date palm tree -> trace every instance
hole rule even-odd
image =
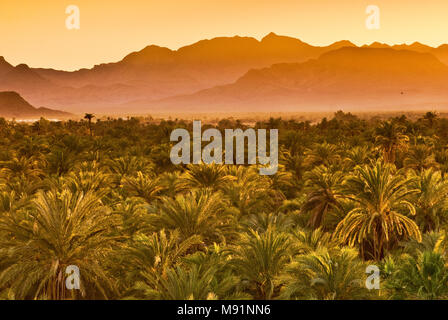
[[[435,157],[432,148],[428,146],[419,144],[414,146],[409,149],[403,162],[405,168],[409,169],[413,169],[419,171],[426,169],[433,168],[437,168],[439,164],[435,161]]]
[[[394,122],[390,121],[384,121],[376,130],[375,144],[382,150],[383,154],[384,161],[388,163],[394,163],[396,158],[396,153],[398,150],[402,150],[406,148],[409,137],[403,133],[404,131],[404,127]]]
[[[437,231],[443,222],[444,223],[448,218],[448,203],[447,199],[448,193],[448,180],[443,179],[441,173],[432,169],[428,169],[418,173],[415,177],[412,187],[419,191],[417,194],[413,195],[412,202],[416,208],[416,221],[422,232]]]
[[[194,246],[202,244],[200,236],[195,235],[182,241],[177,229],[167,233],[164,229],[149,236],[143,234],[139,234],[135,236],[130,247],[127,251],[126,255],[129,259],[130,265],[134,264],[140,268],[140,267],[147,271],[158,272],[164,275],[168,268],[172,267]]]
[[[95,117],[94,114],[90,113],[85,113],[84,119],[87,119],[88,121],[89,130],[90,136],[93,136],[92,129],[92,119]]]
[[[40,191],[29,210],[12,212],[3,215],[0,221],[0,229],[3,235],[0,241],[0,259],[1,263],[0,278],[0,287],[4,286],[11,287],[17,299],[38,299],[105,298],[112,297],[115,292],[113,279],[107,275],[107,258],[116,243],[111,233],[114,228],[114,219],[102,204],[99,196],[91,192],[85,193],[72,193],[66,189],[60,192],[51,191],[47,192]],[[66,268],[71,265],[79,267],[81,289],[68,291],[66,287]]]
[[[307,197],[302,209],[304,213],[310,213],[308,224],[311,228],[317,228],[321,226],[325,219],[325,218],[330,211],[336,209],[340,206],[339,201],[343,196],[340,186],[342,185],[343,177],[342,172],[337,171],[335,172],[323,166],[319,166],[305,174],[305,192],[307,192]]]
[[[398,240],[404,240],[410,238],[421,239],[421,234],[419,228],[413,220],[406,216],[406,214],[415,215],[415,206],[408,201],[410,196],[419,191],[411,188],[413,179],[402,176],[395,172],[392,165],[377,162],[373,167],[367,166],[360,168],[354,176],[348,178],[346,186],[347,197],[356,203],[356,207],[350,211],[347,215],[337,226],[335,232],[335,237],[350,245],[359,244],[362,257],[378,261],[384,256],[385,252],[394,246]]]
[[[191,164],[187,166],[187,170],[181,179],[181,187],[185,189],[200,188],[210,188],[213,190],[217,190],[223,187],[228,182],[232,181],[232,177],[226,174],[226,170],[225,166],[213,163],[211,164],[206,164],[202,163],[197,165]]]
[[[140,170],[135,177],[125,177],[123,182],[123,186],[125,190],[129,192],[131,195],[139,197],[143,199],[148,203],[151,203],[153,200],[158,199],[160,193],[164,188],[161,183],[159,178],[152,178],[148,175],[144,175]]]
[[[390,297],[394,299],[426,299],[431,300],[448,298],[448,271],[445,260],[441,253],[430,251],[424,251],[416,257],[408,256],[402,265],[398,265],[395,269],[392,270],[387,282],[386,287],[389,292]]]
[[[222,190],[227,199],[230,201],[231,206],[237,209],[239,218],[252,214],[271,209],[273,200],[269,195],[271,183],[268,178],[260,176],[256,168],[252,167],[248,168],[243,166],[229,166],[227,169],[227,174],[232,177],[230,181],[223,186]]]
[[[325,142],[321,144],[314,144],[313,147],[305,152],[305,157],[304,164],[309,167],[313,167],[322,165],[329,166],[339,161],[340,157],[337,146]]]
[[[243,281],[248,282],[250,291],[255,299],[270,299],[278,294],[280,287],[277,280],[280,273],[284,267],[290,260],[290,247],[291,243],[289,237],[285,234],[277,232],[273,230],[268,230],[267,232],[260,234],[254,231],[248,233],[243,235],[240,243],[232,249],[232,259],[231,263],[236,273],[241,277]]]
[[[366,265],[359,259],[358,254],[355,249],[349,248],[344,248],[329,252],[325,247],[319,250],[305,255],[300,256],[291,263],[286,269],[285,275],[282,277],[282,281],[286,284],[282,293],[281,297],[285,299],[303,299],[336,300],[365,299],[373,296],[365,286],[366,274]]]
[[[152,216],[153,225],[160,229],[174,230],[178,230],[181,238],[184,240],[195,235],[199,235],[206,244],[211,244],[214,242],[226,242],[234,237],[234,231],[233,229],[234,219],[226,208],[227,204],[223,199],[222,194],[208,191],[194,191],[190,193],[177,196],[173,199],[169,197],[163,197],[158,205],[154,207],[155,212]]]
[[[163,277],[156,273],[144,273],[144,280],[136,283],[135,289],[141,292],[140,294],[147,299],[158,300],[213,300],[217,299],[216,295],[213,291],[211,284],[214,280],[215,268],[211,268],[207,270],[201,270],[197,265],[190,268],[184,268],[180,266],[176,266],[167,270],[166,275]]]

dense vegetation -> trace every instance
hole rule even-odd
[[[141,119],[92,121],[93,115],[86,116],[87,121],[50,122],[43,119],[31,125],[0,120],[0,298],[7,299],[433,299],[448,298],[448,238],[448,121],[430,112],[414,122],[403,116],[386,120],[362,120],[353,115],[339,112],[330,120],[324,119],[315,124],[277,119],[257,122],[255,128],[279,128],[280,168],[275,176],[261,176],[255,166],[201,165],[176,166],[170,163],[170,132],[179,127],[191,128],[191,123],[184,121],[145,121]],[[68,265],[78,265],[81,275],[81,290],[66,290],[65,270]],[[368,265],[377,265],[381,271],[381,290],[368,290],[365,285]],[[246,128],[240,121],[225,118],[216,125],[217,129]]]

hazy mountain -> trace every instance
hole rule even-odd
[[[65,112],[50,109],[46,108],[35,108],[24,99],[17,93],[12,91],[8,91],[4,92],[0,92],[0,117],[11,118],[20,118],[45,117],[49,118],[54,117],[64,118],[70,116],[70,114]]]
[[[135,100],[153,100],[181,94],[193,93],[199,90],[234,82],[250,69],[267,67],[275,63],[286,62],[303,62],[311,58],[316,58],[323,53],[345,46],[355,46],[347,41],[341,41],[326,47],[311,46],[295,38],[280,36],[271,33],[260,41],[249,37],[223,37],[205,40],[174,50],[151,45],[138,52],[131,53],[119,62],[98,65],[91,69],[83,69],[73,72],[60,71],[49,69],[28,69],[23,65],[15,67],[21,71],[11,70],[12,74],[0,81],[0,90],[12,90],[20,92],[31,103],[52,106],[63,106],[68,110],[75,111],[108,110],[110,106],[118,105]],[[20,81],[19,72],[24,80]]]
[[[343,109],[360,111],[367,108],[399,109],[403,107],[412,108],[448,106],[448,67],[431,54],[388,48],[364,48],[346,47],[323,54],[320,58],[301,63],[290,63],[276,64],[268,68],[251,70],[232,84],[206,89],[191,95],[184,95],[156,101],[137,102],[126,106],[133,109],[140,106],[141,110],[176,111],[265,111],[307,111]]]
[[[271,33],[259,41],[249,37],[221,37],[202,41],[174,50],[153,45],[128,55],[118,62],[98,65],[92,68],[70,72],[47,69],[34,69],[22,64],[14,67],[0,57],[0,91],[18,91],[32,105],[45,105],[79,113],[86,112],[108,113],[113,112],[149,112],[171,107],[184,111],[194,108],[206,111],[223,107],[256,110],[257,106],[266,109],[324,108],[331,109],[342,103],[349,107],[403,105],[443,104],[446,100],[444,91],[439,88],[445,88],[445,65],[440,62],[448,62],[448,45],[433,48],[419,43],[392,46],[376,43],[360,48],[348,41],[340,41],[328,46],[321,47],[313,46],[294,38],[282,36]],[[398,90],[399,96],[393,96]]]
[[[379,48],[390,48],[398,50],[409,50],[418,52],[423,53],[429,53],[433,55],[439,59],[442,63],[448,64],[448,45],[444,44],[436,48],[431,47],[420,43],[419,42],[415,42],[409,45],[405,44],[389,46],[391,45],[375,42],[369,45],[365,45],[362,47]]]

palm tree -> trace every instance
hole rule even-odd
[[[129,191],[131,195],[139,197],[143,199],[148,203],[151,203],[153,200],[158,199],[160,193],[164,188],[160,182],[160,178],[152,178],[147,175],[144,175],[140,170],[135,177],[125,177],[123,182],[123,186],[125,190]]]
[[[88,171],[80,170],[70,172],[69,175],[63,178],[64,183],[66,187],[70,189],[73,193],[80,192],[86,193],[90,191],[96,191],[105,190],[110,184],[112,179],[110,175],[97,171]]]
[[[151,163],[140,158],[133,156],[127,156],[121,157],[111,160],[105,161],[105,165],[114,176],[114,183],[120,186],[122,179],[126,176],[135,176],[139,172],[146,174],[153,172],[152,168]]]
[[[426,169],[433,168],[437,168],[439,164],[435,161],[435,157],[432,148],[428,146],[419,144],[420,145],[416,145],[409,149],[403,162],[405,168],[409,169],[413,169],[419,171]]]
[[[290,257],[290,241],[288,236],[282,233],[279,233],[273,230],[269,230],[262,234],[252,231],[247,234],[243,234],[240,244],[232,249],[233,258],[231,262],[234,267],[235,272],[241,277],[243,281],[247,281],[249,285],[249,290],[255,298],[264,300],[272,298],[277,295],[280,288],[277,282],[277,278],[284,267],[289,261]]]
[[[413,203],[416,209],[416,221],[422,232],[437,231],[443,222],[445,222],[448,217],[448,203],[447,199],[448,193],[448,180],[443,179],[441,173],[432,169],[427,169],[415,175],[415,179],[412,185],[412,187],[419,191],[417,194],[413,195],[412,203]]]
[[[320,166],[305,174],[305,190],[307,193],[307,197],[302,210],[306,213],[310,214],[308,225],[313,228],[319,228],[323,223],[327,214],[340,206],[339,201],[343,196],[340,189],[343,179],[343,174],[338,171],[334,172],[326,167]]]
[[[209,191],[194,191],[187,194],[177,196],[173,199],[168,197],[163,197],[158,205],[154,208],[157,213],[152,216],[154,225],[160,229],[174,230],[178,230],[183,240],[195,235],[201,236],[204,243],[209,244],[216,242],[225,242],[233,238],[234,231],[232,227],[234,219],[226,209],[227,204],[222,198],[222,194],[218,193],[212,193]]]
[[[202,163],[197,165],[191,164],[187,166],[187,170],[183,176],[181,182],[181,187],[185,189],[200,188],[210,188],[213,190],[217,190],[224,187],[225,184],[233,180],[231,176],[227,175],[225,166],[213,163],[211,164],[206,164]]]
[[[182,241],[177,230],[170,232],[162,230],[149,236],[142,233],[136,234],[132,240],[130,246],[124,250],[122,260],[128,270],[132,270],[133,274],[137,271],[140,275],[145,272],[150,273],[157,273],[164,277],[169,268],[174,267],[179,260],[186,255],[189,250],[198,245],[202,244],[200,236],[195,235]]]
[[[406,258],[404,263],[391,272],[393,273],[389,278],[386,285],[390,293],[391,298],[398,299],[426,299],[431,300],[448,298],[448,270],[445,265],[445,260],[441,253],[430,251],[424,251],[416,257],[410,256]]]
[[[373,259],[378,261],[384,256],[385,252],[394,246],[398,240],[404,240],[410,238],[421,239],[421,233],[415,222],[402,213],[415,214],[415,208],[408,200],[410,196],[419,191],[410,188],[413,180],[402,176],[398,172],[394,174],[392,165],[377,162],[374,167],[367,166],[360,168],[354,176],[348,178],[346,184],[347,196],[357,204],[337,226],[335,232],[335,237],[352,246],[356,243],[360,245],[361,256],[367,259]]]
[[[365,286],[366,272],[366,265],[359,259],[358,254],[353,248],[344,248],[330,252],[324,248],[314,252],[300,256],[287,267],[286,272],[282,279],[285,284],[281,297],[285,299],[303,299],[336,300],[365,299],[372,295]]]
[[[67,150],[56,148],[48,155],[46,160],[47,162],[47,170],[49,174],[55,174],[61,176],[69,172],[76,163],[76,155],[72,152],[68,152]]]
[[[324,232],[320,228],[313,230],[307,230],[297,229],[292,232],[292,239],[294,246],[294,252],[300,255],[307,254],[317,251],[321,249],[326,249],[330,251],[338,247],[338,243],[332,238],[330,233]]]
[[[227,174],[232,177],[230,182],[225,184],[222,189],[222,190],[228,200],[229,199],[231,205],[238,210],[238,216],[242,217],[259,212],[272,209],[273,207],[273,200],[270,196],[270,186],[271,186],[269,178],[259,175],[255,167],[233,166],[229,166],[227,169]]]
[[[332,165],[340,160],[340,156],[338,152],[337,146],[331,144],[324,142],[326,143],[312,145],[314,146],[305,152],[305,157],[304,164],[309,167],[313,167],[321,165],[328,166]]]
[[[282,151],[280,154],[281,158],[280,160],[284,162],[287,170],[293,173],[294,178],[295,177],[296,181],[300,181],[303,175],[304,169],[304,160],[303,156],[298,154],[294,154],[289,151],[285,150],[287,151]]]
[[[177,266],[167,270],[166,275],[163,277],[156,273],[144,273],[144,280],[136,283],[135,290],[143,292],[143,298],[155,300],[214,300],[218,298],[213,291],[211,284],[214,278],[215,269],[211,268],[207,270],[200,270],[198,266],[194,266],[191,268],[182,268],[181,266]]]
[[[61,192],[39,192],[30,210],[5,213],[0,222],[0,229],[4,235],[0,241],[0,259],[2,267],[0,271],[0,287],[6,286],[11,288],[18,299],[38,299],[101,298],[108,298],[115,293],[114,282],[107,273],[106,266],[107,258],[116,243],[111,233],[114,227],[114,219],[102,204],[99,196],[91,192],[85,193],[72,193],[66,189]],[[69,291],[66,287],[65,280],[66,267],[71,265],[79,267],[81,279],[81,289]]]
[[[84,119],[88,119],[89,131],[91,137],[93,135],[92,131],[92,127],[91,123],[93,118],[95,117],[94,114],[89,113],[85,113]]]
[[[409,142],[409,137],[403,133],[404,127],[399,125],[391,121],[387,121],[382,123],[380,127],[376,128],[376,134],[375,143],[379,146],[383,153],[384,160],[388,163],[395,163],[396,153],[399,150],[403,150],[407,145],[408,140]]]
[[[30,180],[39,178],[43,176],[43,172],[40,168],[39,161],[33,158],[34,157],[28,158],[24,156],[19,158],[15,157],[7,161],[0,161],[0,176],[11,178],[11,177],[20,176],[25,177]]]
[[[427,125],[431,128],[433,127],[438,117],[437,113],[435,112],[425,112],[427,113],[423,116],[423,120],[429,124]]]
[[[358,146],[348,150],[344,158],[344,161],[346,165],[349,169],[352,169],[356,167],[356,166],[360,166],[368,164],[370,156],[371,156],[371,152],[368,146]]]

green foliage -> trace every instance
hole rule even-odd
[[[448,120],[431,112],[412,122],[404,116],[382,121],[378,118],[364,119],[340,111],[332,118],[313,122],[275,118],[254,123],[254,128],[279,128],[279,169],[274,176],[261,176],[256,165],[173,165],[170,161],[170,134],[174,128],[192,129],[192,122],[148,119],[102,119],[86,113],[86,121],[52,122],[42,119],[32,125],[0,120],[0,299],[448,299],[446,258],[448,251],[447,199],[448,189]],[[70,265],[79,266],[81,278],[81,290],[67,290],[65,268]],[[380,290],[368,290],[365,285],[367,265],[380,267]],[[206,125],[217,129],[248,128],[245,121],[222,119]]]

